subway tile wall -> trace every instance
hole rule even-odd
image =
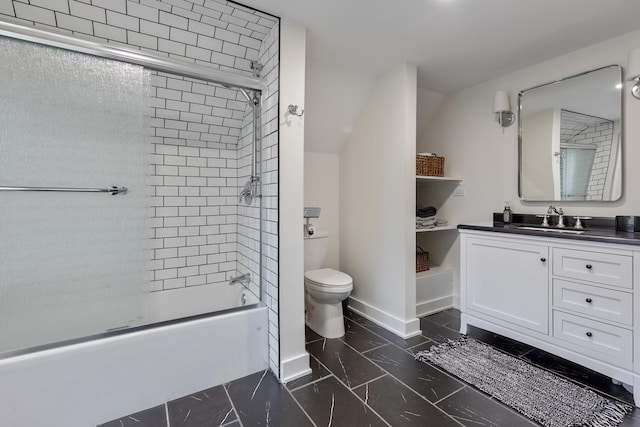
[[[226,281],[232,276],[250,271],[254,279],[251,286],[257,292],[258,277],[263,276],[262,300],[269,306],[270,367],[278,373],[278,182],[278,75],[279,23],[277,18],[232,2],[206,0],[0,0],[0,20],[98,42],[122,46],[193,63],[198,63],[253,76],[252,60],[264,65],[261,75],[267,79],[269,87],[262,97],[262,144],[257,156],[261,160],[262,222],[260,208],[239,204],[238,194],[251,174],[252,113],[240,92],[202,81],[153,71],[151,81],[150,127],[152,148],[153,232],[152,291],[161,291]],[[263,257],[259,258],[260,233],[262,233]]]
[[[579,145],[586,145],[590,147],[595,147],[595,152],[593,164],[589,165],[591,169],[587,186],[586,200],[602,200],[604,195],[605,184],[611,158],[612,146],[614,134],[614,123],[606,119],[586,115],[565,110],[561,110],[561,134],[560,138],[562,146],[568,147],[572,144]],[[561,172],[562,174],[563,163],[561,161]]]

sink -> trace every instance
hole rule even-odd
[[[559,228],[547,228],[541,227],[523,226],[519,226],[518,229],[527,230],[540,231],[552,233],[578,234],[580,234],[584,233],[584,230],[565,229]]]

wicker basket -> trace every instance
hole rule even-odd
[[[424,250],[418,246],[416,249],[416,272],[421,272],[426,271],[430,269],[429,258],[429,253]]]
[[[430,156],[420,155],[416,155],[416,175],[427,176],[435,176],[440,177],[444,176],[444,167],[445,157],[439,157],[434,155]]]

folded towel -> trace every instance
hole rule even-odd
[[[417,207],[416,205],[416,216],[424,218],[427,217],[435,216],[437,212],[436,208],[432,206],[422,206],[418,205]]]
[[[416,217],[416,228],[424,229],[425,228],[434,228],[436,225],[436,220],[435,216],[434,216],[426,218]]]

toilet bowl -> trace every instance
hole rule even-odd
[[[328,231],[316,231],[311,235],[306,233],[304,239],[304,262],[305,272],[304,276],[305,298],[305,321],[307,326],[315,332],[325,338],[337,338],[345,335],[342,302],[348,297],[353,288],[353,281],[350,276],[342,272],[328,268],[321,268],[326,256],[328,245]]]
[[[305,272],[304,284],[305,288],[305,318],[307,326],[318,334],[326,338],[337,338],[345,335],[342,301],[348,297],[353,288],[353,282],[350,276],[342,272],[327,268],[324,268]]]

